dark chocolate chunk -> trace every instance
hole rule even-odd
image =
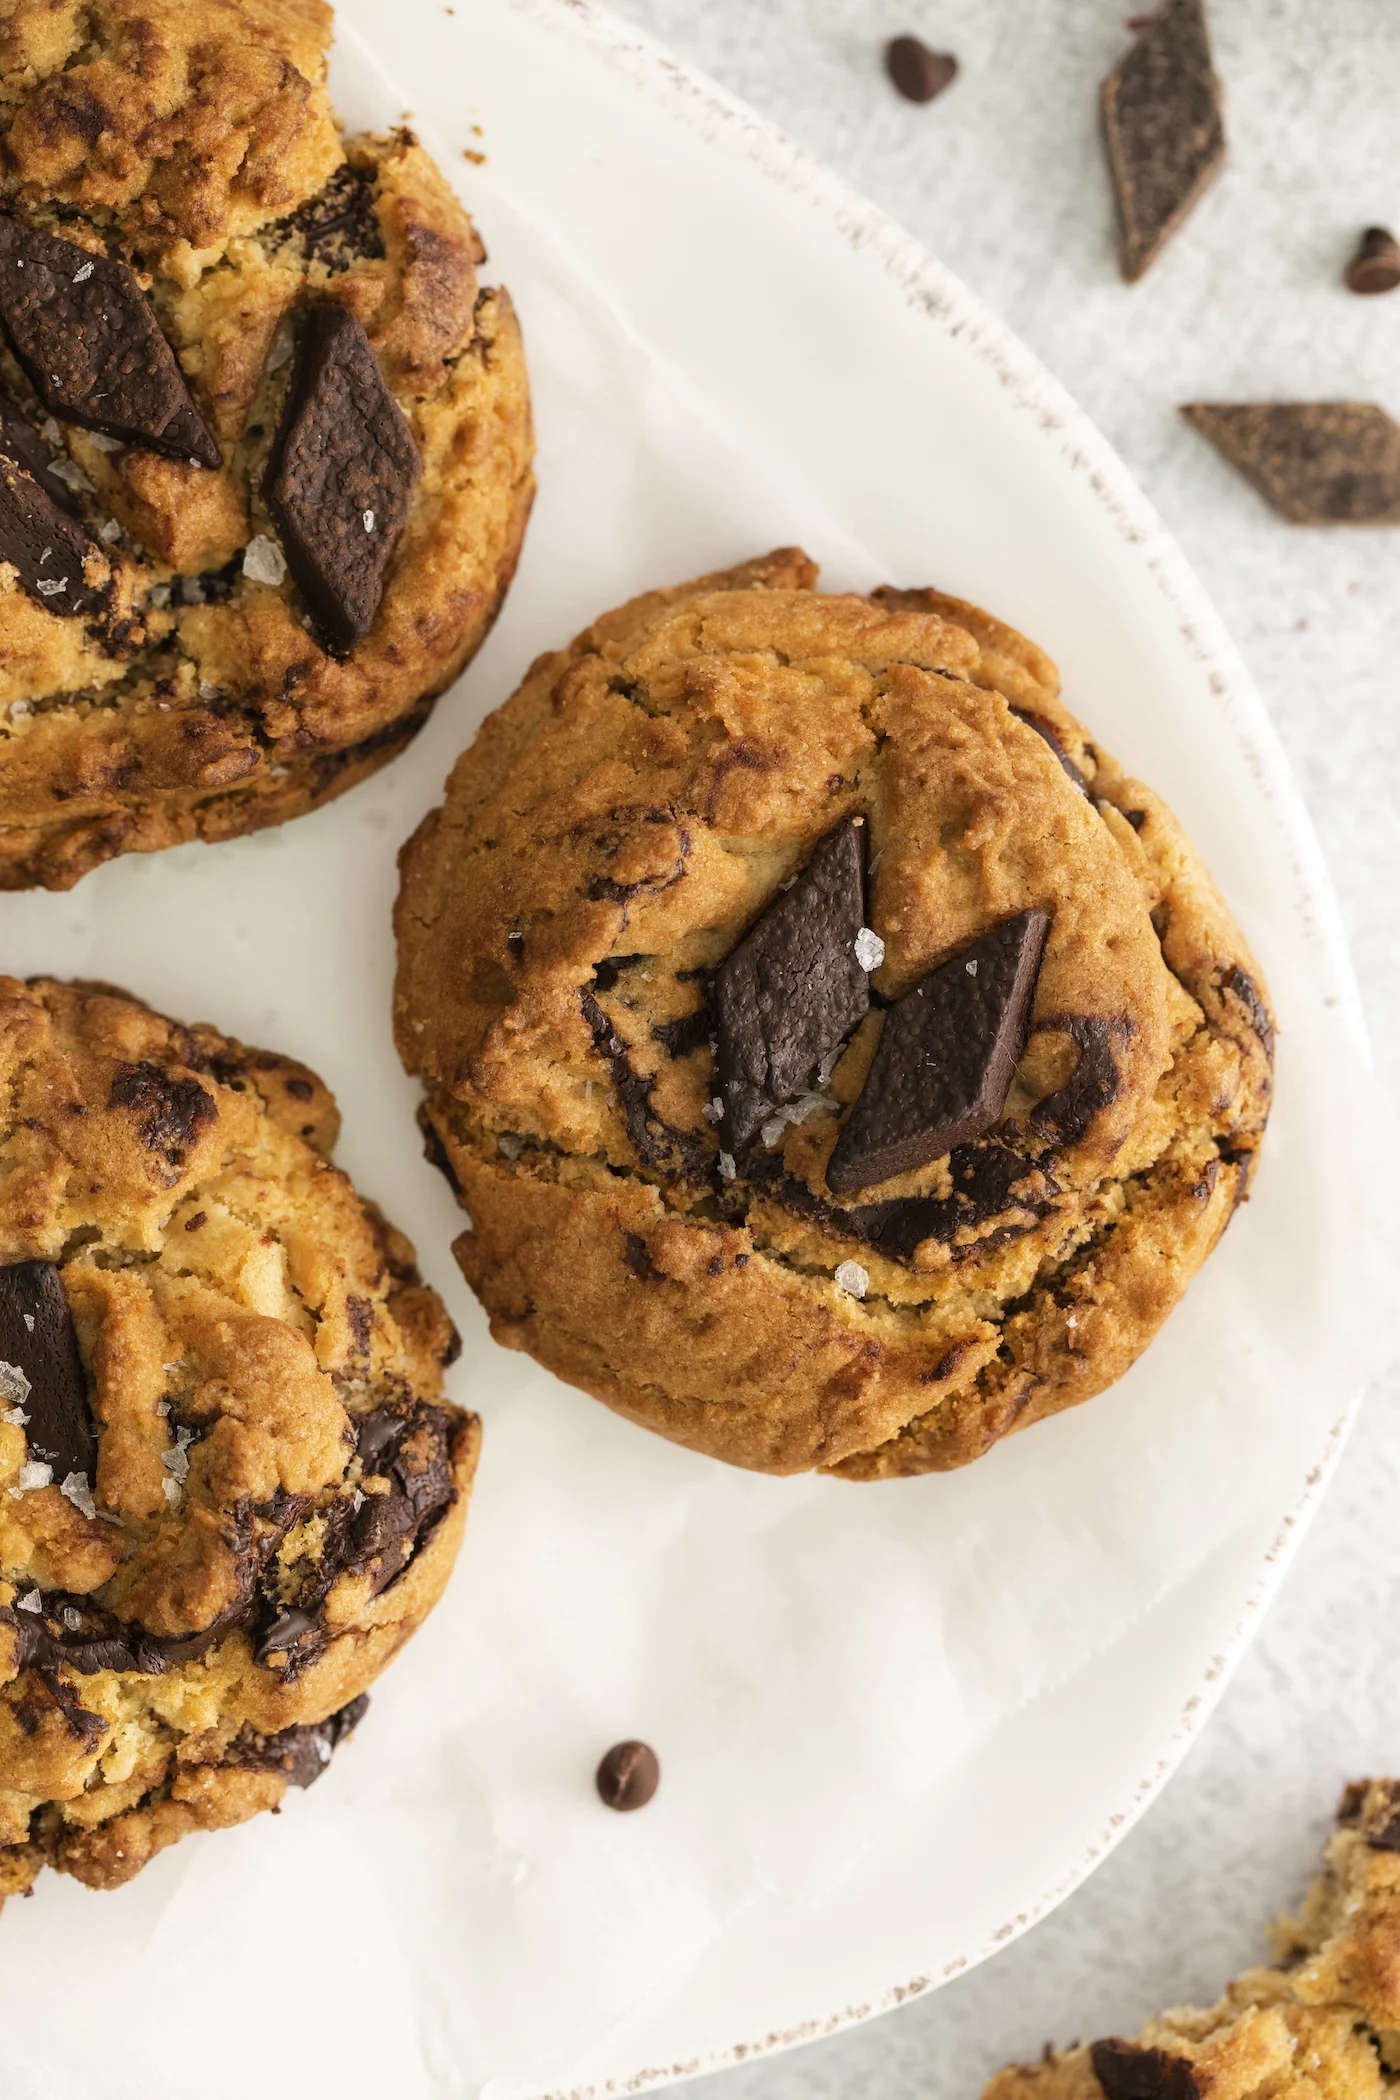
[[[1346,270],[1344,280],[1349,290],[1361,295],[1385,294],[1400,285],[1400,245],[1388,228],[1372,226],[1363,232],[1356,251]]]
[[[322,263],[333,274],[359,260],[380,258],[385,252],[375,205],[378,187],[373,176],[346,163],[337,169],[321,191],[271,231],[291,235],[299,242],[306,261]]]
[[[1115,1051],[1134,1031],[1135,1024],[1126,1017],[1107,1019],[1095,1016],[1060,1015],[1048,1017],[1039,1024],[1042,1030],[1064,1032],[1077,1044],[1080,1054],[1075,1070],[1063,1086],[1037,1104],[1030,1118],[1033,1129],[1049,1135],[1060,1146],[1076,1143],[1084,1136],[1094,1116],[1116,1099],[1121,1081]]]
[[[51,1261],[31,1260],[0,1267],[0,1363],[14,1367],[28,1380],[30,1392],[18,1403],[29,1418],[25,1431],[29,1458],[52,1465],[56,1485],[73,1472],[85,1475],[90,1488],[96,1481],[97,1446],[86,1377],[59,1271]],[[6,1380],[8,1404],[14,1404],[19,1382]]]
[[[589,991],[580,991],[580,1005],[598,1052],[608,1063],[613,1086],[621,1104],[629,1138],[643,1163],[673,1178],[703,1183],[710,1179],[712,1155],[704,1139],[695,1133],[673,1127],[656,1114],[651,1105],[651,1083],[632,1067],[626,1046],[608,1016]]]
[[[778,895],[717,972],[714,993],[717,1026],[719,1092],[724,1104],[722,1135],[726,1150],[736,1155],[748,1145],[763,1122],[802,1088],[823,1058],[852,1032],[870,1007],[869,980],[854,951],[865,913],[865,827],[851,819],[821,841],[793,887]]]
[[[318,1646],[324,1644],[320,1622],[314,1614],[300,1609],[288,1609],[279,1613],[259,1629],[254,1645],[254,1660],[263,1665],[272,1654],[294,1655],[312,1640]]]
[[[1349,1782],[1343,1792],[1337,1813],[1339,1823],[1360,1827],[1367,1846],[1373,1850],[1400,1851],[1400,1782],[1391,1780]]]
[[[0,455],[31,476],[60,509],[73,516],[79,515],[79,507],[73,491],[59,475],[53,472],[54,458],[43,438],[8,396],[0,391]]]
[[[1032,730],[1044,741],[1071,782],[1086,797],[1090,796],[1090,788],[1086,777],[1070,757],[1049,722],[1043,717],[1029,710],[1012,707],[1011,713]]]
[[[958,71],[958,61],[953,55],[933,52],[916,37],[907,34],[894,37],[885,47],[885,67],[889,78],[902,97],[917,103],[926,103],[942,93],[954,80]]]
[[[923,1165],[988,1132],[1000,1119],[1017,1061],[1024,1048],[1035,985],[1049,922],[1046,912],[1033,908],[999,925],[911,988],[890,1008],[867,1080],[843,1127],[827,1167],[827,1185],[838,1194],[869,1186]]]
[[[99,612],[107,602],[107,591],[86,581],[84,559],[99,550],[78,521],[55,502],[42,484],[4,452],[0,450],[0,561],[13,565],[23,588],[49,611],[62,616],[86,616]]]
[[[288,563],[319,631],[334,650],[347,651],[368,632],[379,606],[386,569],[406,521],[422,463],[411,430],[385,382],[361,321],[337,302],[325,299],[309,308],[300,326],[291,387],[264,483],[264,496],[277,524]]]
[[[226,1762],[285,1774],[289,1785],[304,1789],[314,1784],[324,1773],[336,1748],[353,1733],[369,1707],[369,1694],[362,1694],[333,1715],[317,1723],[294,1725],[263,1737],[246,1728],[230,1747]]]
[[[910,1197],[842,1208],[816,1197],[804,1183],[786,1172],[780,1153],[756,1155],[746,1170],[747,1179],[789,1210],[814,1219],[828,1229],[863,1240],[889,1258],[908,1260],[928,1238],[950,1246],[959,1234],[995,1220],[1005,1221],[966,1250],[979,1253],[1027,1232],[1052,1209],[1060,1189],[1049,1168],[993,1139],[953,1148],[948,1161],[952,1190],[947,1198]]]
[[[1095,2041],[1090,2051],[1093,2070],[1108,2100],[1198,2100],[1200,2091],[1190,2059],[1156,2048],[1152,2048],[1117,2039]]]
[[[143,1146],[162,1156],[176,1179],[188,1152],[218,1115],[213,1097],[192,1077],[175,1077],[155,1063],[146,1060],[120,1068],[110,1091],[109,1107],[132,1109],[139,1117],[138,1131]]]
[[[597,1791],[605,1805],[621,1813],[644,1807],[654,1797],[659,1784],[660,1772],[659,1759],[649,1745],[637,1740],[627,1740],[614,1745],[602,1758],[595,1776]]]
[[[220,464],[219,446],[197,410],[178,363],[132,270],[0,213],[0,320],[38,395],[54,414],[136,444],[215,468]]]
[[[364,1472],[388,1479],[389,1493],[367,1494],[346,1533],[346,1565],[371,1574],[374,1595],[387,1587],[455,1499],[450,1460],[451,1419],[444,1410],[421,1405],[404,1417],[382,1409],[359,1421],[357,1429]]]
[[[1103,124],[1120,217],[1120,258],[1123,277],[1133,282],[1143,274],[1223,164],[1225,143],[1218,82],[1214,74],[1203,0],[1165,0],[1102,91]]]
[[[1275,1033],[1272,1019],[1253,978],[1239,964],[1233,964],[1225,972],[1221,980],[1222,988],[1231,991],[1244,1007],[1252,1029],[1258,1038],[1266,1056],[1272,1061],[1275,1047]]]
[[[1351,524],[1400,525],[1400,428],[1381,407],[1366,402],[1327,401],[1248,404],[1189,403],[1181,413],[1287,521],[1306,525]]]

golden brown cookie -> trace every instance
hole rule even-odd
[[[1095,744],[1060,702],[1056,669],[1035,646],[977,609],[929,590],[820,596],[811,562],[790,550],[624,606],[533,666],[519,692],[487,720],[402,858],[396,1034],[405,1065],[423,1077],[429,1138],[472,1220],[455,1249],[499,1339],[675,1441],[749,1467],[873,1478],[962,1465],[1006,1433],[1095,1394],[1129,1367],[1166,1317],[1246,1192],[1270,1099],[1272,1023],[1258,968],[1169,810]]]
[[[446,181],[409,133],[341,140],[324,87],[331,11],[316,0],[17,0],[0,19],[0,723],[0,887],[65,887],[114,854],[242,834],[310,810],[376,769],[403,748],[486,633],[514,572],[533,490],[530,404],[519,331],[507,293],[478,284],[485,250]]]
[[[1283,1920],[1274,1928],[1274,1964],[1245,1971],[1212,2009],[1176,2009],[1148,2022],[1136,2042],[1112,2038],[1060,2052],[1048,2047],[1040,2063],[1007,2067],[989,2082],[982,2100],[1381,2100],[1395,2091],[1400,2066],[1400,1781],[1359,1782],[1345,1790],[1323,1865],[1297,1917]]]
[[[443,1399],[441,1371],[458,1342],[438,1297],[417,1278],[411,1248],[328,1160],[339,1122],[325,1086],[300,1064],[164,1018],[110,987],[0,978],[0,1067],[7,1109],[0,1135],[0,1897],[27,1887],[46,1861],[94,1887],[116,1886],[185,1832],[237,1823],[315,1777],[364,1707],[364,1691],[437,1601],[456,1555],[479,1443],[479,1423]]]

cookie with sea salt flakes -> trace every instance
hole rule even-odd
[[[317,807],[401,752],[488,630],[514,571],[532,495],[530,404],[520,336],[508,295],[479,282],[485,252],[461,204],[410,133],[343,139],[324,85],[331,10],[315,0],[271,8],[256,0],[115,0],[96,17],[76,0],[15,0],[0,22],[0,874],[0,888],[66,887],[113,855],[250,832]]]
[[[338,1120],[325,1086],[300,1064],[164,1018],[110,987],[0,978],[0,1077],[9,1109],[0,1127],[0,1897],[26,1889],[46,1863],[99,1889],[118,1885],[184,1833],[236,1824],[315,1779],[364,1711],[366,1689],[438,1599],[460,1541],[478,1444],[478,1422],[444,1398],[441,1373],[458,1343],[441,1303],[415,1273],[412,1250],[329,1162]]]
[[[486,721],[402,858],[396,1027],[402,1059],[424,1083],[424,1136],[471,1217],[455,1251],[500,1340],[660,1434],[747,1467],[875,1478],[964,1464],[1006,1433],[1098,1393],[1146,1348],[1248,1190],[1270,1102],[1273,1023],[1259,970],[1191,847],[1159,798],[1125,774],[1067,710],[1045,653],[976,607],[927,589],[824,596],[805,555],[786,551],[631,602],[533,666],[519,691]]]

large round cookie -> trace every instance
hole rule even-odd
[[[362,1711],[364,1691],[437,1601],[459,1544],[479,1439],[478,1421],[443,1400],[440,1370],[458,1344],[439,1299],[417,1279],[411,1249],[328,1161],[338,1121],[326,1088],[302,1065],[166,1019],[109,987],[0,981],[0,1502],[0,1897],[27,1888],[46,1861],[96,1888],[118,1885],[184,1833],[238,1823],[314,1778]]]
[[[1270,1098],[1272,1025],[1259,970],[1169,810],[1098,747],[1060,703],[1055,668],[1036,647],[972,606],[926,590],[823,597],[806,557],[789,551],[625,606],[533,666],[519,692],[487,720],[402,858],[396,1031],[402,1058],[424,1081],[430,1142],[472,1220],[455,1249],[501,1340],[666,1436],[747,1467],[875,1478],[964,1464],[1004,1434],[1099,1392],[1145,1348],[1246,1193]]]
[[[532,494],[530,408],[519,330],[506,292],[478,286],[484,250],[445,180],[409,133],[341,141],[324,89],[330,9],[312,0],[17,0],[0,20],[0,887],[67,886],[112,855],[244,833],[315,808],[397,754],[486,633],[514,570]]]

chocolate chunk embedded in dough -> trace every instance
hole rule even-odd
[[[301,324],[290,391],[264,485],[264,495],[278,526],[288,563],[318,629],[332,649],[347,651],[369,631],[380,603],[384,574],[406,520],[422,462],[412,432],[386,384],[362,324],[347,308],[327,299],[311,307]]]
[[[1223,164],[1225,143],[1218,84],[1213,70],[1203,0],[1165,0],[1120,65],[1105,81],[1102,91],[1104,131],[1120,216],[1122,274],[1130,281],[1140,278]]]
[[[219,447],[196,407],[179,366],[133,270],[0,213],[0,320],[39,397],[54,414],[141,446],[216,468],[220,463]]]
[[[1024,1048],[1032,999],[1049,921],[1046,912],[1033,908],[1000,925],[919,982],[890,1008],[866,1083],[841,1132],[827,1168],[827,1185],[838,1194],[870,1186],[920,1167],[991,1129],[1000,1119],[1017,1060]]]
[[[659,1759],[649,1745],[637,1740],[627,1740],[614,1745],[604,1756],[597,1769],[595,1783],[600,1797],[607,1806],[620,1812],[636,1810],[646,1805],[656,1794],[660,1776]]]
[[[1093,2068],[1107,2100],[1197,2100],[1201,2090],[1189,2059],[1171,2052],[1116,2039],[1096,2041],[1090,2051]]]
[[[146,1060],[119,1068],[110,1090],[109,1107],[130,1109],[137,1114],[139,1139],[148,1150],[162,1157],[177,1179],[189,1151],[217,1116],[217,1104],[208,1092],[192,1077],[175,1077],[154,1062]]]
[[[1285,519],[1303,525],[1357,524],[1361,525],[1400,524],[1400,426],[1376,404],[1336,401],[1247,404],[1196,403],[1184,406],[1180,412]]]
[[[106,603],[107,591],[88,582],[84,565],[87,558],[100,551],[75,518],[59,507],[40,481],[0,448],[0,562],[13,566],[24,590],[50,612],[69,617],[97,614]]]
[[[855,955],[855,940],[864,922],[865,827],[852,819],[825,837],[792,887],[777,897],[718,971],[715,982],[720,1094],[724,1104],[722,1140],[726,1150],[736,1154],[749,1144],[762,1122],[800,1090],[823,1058],[855,1028],[869,1007],[868,976]]]
[[[0,456],[29,474],[61,510],[73,516],[79,515],[79,508],[74,493],[53,470],[53,456],[41,435],[8,396],[0,391]]]
[[[29,1417],[25,1426],[28,1459],[52,1466],[55,1485],[74,1472],[84,1475],[91,1487],[96,1477],[97,1445],[85,1373],[59,1271],[52,1262],[31,1259],[0,1268],[0,1385],[5,1406],[17,1406]],[[22,1381],[28,1381],[29,1392],[22,1395]]]

